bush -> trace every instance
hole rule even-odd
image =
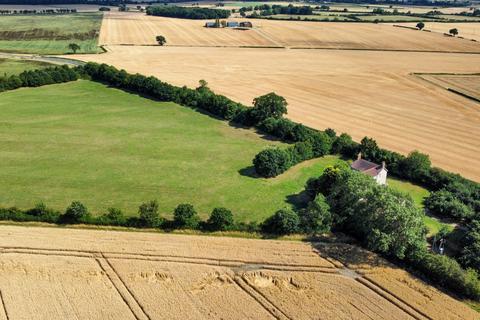
[[[96,224],[97,223],[103,225],[107,225],[124,226],[127,224],[127,220],[122,211],[122,210],[115,208],[108,208],[106,213],[97,218]]]
[[[174,213],[174,226],[181,228],[185,228],[196,229],[199,223],[199,219],[196,212],[194,208],[191,204],[180,204],[175,208]]]
[[[286,151],[279,148],[270,148],[265,150],[264,150],[257,154],[254,159],[253,162],[254,167],[257,174],[263,177],[274,177],[286,171],[290,167],[292,162],[290,153]]]
[[[233,215],[231,211],[225,208],[214,208],[207,222],[208,228],[213,231],[223,231],[231,229],[234,224],[234,220]]]
[[[83,220],[87,219],[89,215],[87,208],[80,202],[78,201],[73,201],[70,205],[66,210],[63,217],[65,222],[70,223],[74,223],[83,222]]]
[[[330,153],[331,151],[332,145],[332,141],[331,139],[326,133],[322,132],[316,132],[316,133],[310,136],[308,140],[312,145],[313,153],[314,157],[321,157],[326,155]]]
[[[294,233],[299,231],[299,218],[297,214],[293,210],[289,209],[282,209],[277,211],[274,215],[266,219],[262,225],[262,231],[270,234],[285,235]]]
[[[297,142],[293,147],[288,149],[290,153],[291,163],[291,165],[307,160],[312,159],[314,156],[312,145],[310,142]]]
[[[352,158],[358,152],[357,147],[358,144],[354,142],[352,138],[348,134],[344,133],[341,134],[341,135],[334,140],[332,144],[332,148],[331,152],[335,154],[341,154],[347,157]]]
[[[144,203],[141,204],[139,208],[139,219],[143,226],[148,227],[158,227],[161,223],[160,217],[158,211],[159,206],[157,201],[155,200],[151,200],[151,201]]]
[[[443,189],[438,191],[431,193],[428,197],[424,199],[424,204],[426,209],[435,214],[440,216],[461,219],[471,218],[474,214],[473,210],[469,207],[456,198],[454,194],[446,190]]]
[[[462,242],[462,250],[460,254],[459,261],[464,267],[472,268],[479,272],[480,272],[480,221],[474,220],[468,225],[468,230],[465,237]]]
[[[37,204],[36,203],[35,207],[25,212],[26,214],[34,216],[39,218],[40,221],[52,223],[57,223],[61,215],[60,212],[54,210],[49,208],[42,202],[41,202]]]
[[[415,267],[431,280],[437,284],[451,290],[464,297],[477,300],[480,299],[480,282],[478,278],[478,274],[472,269],[464,270],[460,266],[455,260],[444,255],[439,255],[427,252],[413,256],[410,260]]]
[[[400,164],[400,169],[403,177],[413,180],[420,180],[424,175],[428,174],[431,166],[431,162],[428,155],[421,153],[417,151],[412,151]]]
[[[307,208],[300,210],[299,214],[300,220],[300,226],[303,231],[309,234],[321,234],[330,231],[332,224],[332,216],[330,211],[330,207],[326,201],[326,198],[322,194],[318,194],[314,200],[309,202]]]

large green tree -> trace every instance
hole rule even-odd
[[[258,97],[253,100],[252,116],[257,123],[262,121],[270,117],[275,118],[280,118],[287,113],[287,107],[288,103],[284,98],[272,92],[262,96]]]

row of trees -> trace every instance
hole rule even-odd
[[[427,250],[425,238],[426,230],[423,221],[423,212],[417,208],[410,196],[399,193],[387,187],[377,185],[373,179],[361,173],[344,168],[336,167],[328,167],[319,178],[309,179],[305,190],[310,197],[324,196],[331,213],[332,228],[355,236],[366,248],[380,253],[394,260],[399,260],[413,267],[438,284],[447,288],[462,296],[478,300],[480,296],[480,283],[477,272],[472,269],[465,270],[453,259],[446,256],[433,254]],[[480,235],[480,224],[476,224],[476,234],[471,233],[473,240],[470,245],[465,247],[465,257],[470,267],[478,266],[479,260],[478,250]]]
[[[165,5],[167,6],[151,6],[146,8],[147,15],[160,16],[180,18],[191,19],[222,19],[227,18],[231,15],[229,10],[214,9],[204,8],[191,7],[171,6]]]
[[[0,10],[0,15],[11,15],[22,14],[27,15],[37,14],[41,15],[46,14],[59,14],[76,13],[78,9],[71,8],[73,9],[67,8],[59,8],[57,9],[47,9],[37,10],[33,9],[31,10],[27,9],[19,10]]]
[[[15,89],[22,87],[36,87],[50,84],[59,83],[77,80],[79,75],[76,70],[72,69],[67,66],[57,66],[48,68],[21,72],[19,75],[14,75],[7,77],[0,77],[0,92]]]

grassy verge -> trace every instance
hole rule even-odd
[[[31,70],[40,69],[46,67],[52,66],[51,64],[43,62],[38,61],[34,61],[14,59],[4,59],[0,58],[0,76],[7,76],[20,74],[22,72],[27,70]]]
[[[96,53],[101,51],[97,46],[98,36],[103,15],[100,13],[79,13],[77,14],[53,15],[30,15],[4,16],[0,17],[0,51],[29,53],[50,54],[63,54],[69,52],[68,43],[77,43],[80,47],[79,53]]]

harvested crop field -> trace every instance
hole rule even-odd
[[[253,19],[254,28],[250,30],[236,30],[229,28],[204,28],[205,20],[193,20],[148,16],[142,13],[134,13],[110,12],[105,14],[100,35],[99,43],[103,45],[152,45],[156,44],[155,38],[158,34],[165,36],[168,46],[199,46],[228,47],[254,46],[267,47],[295,47],[318,48],[406,50],[433,51],[480,52],[480,44],[456,38],[447,38],[435,33],[417,32],[408,29],[398,28],[386,24],[302,22],[294,21],[276,21]],[[242,21],[247,19],[228,19]]]
[[[372,254],[348,245],[343,245],[264,240],[92,230],[7,226],[0,226],[0,320],[65,318],[86,319],[320,319],[478,319],[478,314],[461,303],[431,287],[404,271],[398,269]],[[348,262],[342,254],[349,257]]]
[[[447,23],[429,22],[425,22],[425,29],[437,33],[448,33],[451,28],[457,28],[459,32],[459,36],[468,39],[472,39],[480,41],[480,23],[468,22],[470,23]],[[416,23],[395,23],[398,25],[403,25],[413,27],[415,27]]]
[[[426,80],[436,84],[448,90],[455,90],[453,91],[480,100],[480,74],[470,75],[448,74],[439,74],[441,75],[433,74],[422,74],[418,76]]]
[[[472,179],[480,180],[480,160],[478,156],[480,140],[471,138],[480,135],[480,109],[477,103],[422,80],[410,73],[480,73],[480,54],[462,54],[333,50],[318,50],[250,48],[197,48],[122,46],[109,46],[108,54],[75,56],[82,60],[108,63],[132,72],[158,76],[162,80],[178,85],[197,86],[200,79],[205,79],[213,90],[249,105],[254,97],[273,91],[285,97],[289,103],[289,118],[320,129],[333,128],[338,132],[348,132],[358,141],[367,135],[373,137],[384,147],[404,153],[417,149],[430,155],[433,164],[442,168],[463,174]]]

